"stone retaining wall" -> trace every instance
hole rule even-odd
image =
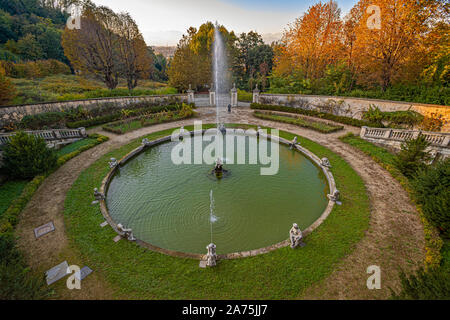
[[[285,94],[260,94],[255,97],[258,103],[265,104],[290,106],[295,108],[312,109],[324,112],[333,113],[338,115],[361,119],[363,112],[367,111],[371,105],[376,105],[382,112],[403,111],[410,110],[415,111],[425,116],[431,116],[431,114],[441,114],[447,122],[443,129],[443,132],[450,132],[450,106],[433,105],[392,101],[371,99],[343,97]]]
[[[126,97],[103,98],[84,100],[67,101],[36,104],[0,107],[0,128],[11,122],[19,122],[25,116],[30,115],[34,115],[47,112],[58,112],[71,110],[81,106],[87,109],[93,108],[100,104],[108,103],[115,104],[121,107],[130,104],[140,102],[149,102],[155,105],[160,105],[174,103],[188,103],[188,95],[182,94],[178,94],[174,95],[162,95],[148,96]]]

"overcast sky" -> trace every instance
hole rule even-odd
[[[129,12],[138,24],[148,45],[168,46],[175,46],[185,31],[191,26],[198,27],[206,21],[217,21],[229,30],[233,30],[238,33],[254,30],[264,35],[266,41],[270,42],[279,38],[286,26],[304,13],[312,4],[320,2],[319,0],[280,0],[276,1],[262,0],[140,0],[92,0],[97,4],[105,5],[117,12],[124,11]],[[345,14],[358,0],[338,0],[339,6]]]

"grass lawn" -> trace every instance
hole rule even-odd
[[[162,115],[147,115],[131,120],[127,120],[114,122],[107,124],[103,126],[103,130],[117,134],[123,134],[146,127],[158,124],[177,121],[181,120],[195,116],[195,113],[189,116],[181,116],[177,113],[170,116],[166,114]]]
[[[296,125],[302,127],[323,133],[331,133],[342,130],[344,126],[338,126],[318,121],[314,121],[306,118],[293,116],[285,116],[268,112],[262,112],[256,111],[252,114],[256,117],[262,119],[274,121]]]
[[[107,89],[104,83],[96,80],[75,75],[55,75],[39,79],[21,79],[10,78],[17,90],[17,95],[11,104],[20,104],[37,103],[57,101],[78,100],[107,97],[129,96],[130,92],[128,91],[125,79],[119,79],[119,83],[116,89],[112,90]],[[155,82],[148,80],[140,80],[137,86],[130,95],[137,96],[148,95],[171,94],[177,93],[176,89],[168,86],[164,83]]]
[[[92,144],[96,141],[96,139],[87,137],[89,138],[86,138],[75,142],[66,146],[57,151],[58,158],[63,156],[71,153],[76,151],[85,146]]]
[[[82,173],[67,194],[64,211],[66,228],[71,242],[80,249],[85,263],[102,276],[107,281],[120,297],[147,299],[294,299],[300,297],[304,290],[316,282],[323,279],[333,271],[335,265],[346,255],[352,252],[354,245],[362,239],[368,227],[370,212],[370,204],[363,181],[347,162],[325,147],[299,136],[300,143],[320,157],[328,157],[333,165],[332,171],[342,195],[343,205],[335,207],[328,219],[306,239],[307,246],[299,250],[285,248],[263,255],[244,259],[220,261],[215,269],[200,269],[196,260],[176,258],[146,250],[131,242],[121,241],[114,243],[115,232],[108,227],[102,229],[99,225],[104,221],[98,206],[91,206],[93,188],[98,187],[109,170],[108,162],[111,157],[120,158],[141,144],[142,137],[127,145],[107,154],[102,157]],[[167,130],[145,136],[151,140],[170,135],[173,130]],[[281,131],[280,136],[289,140],[293,139],[294,135]],[[185,129],[192,130],[192,126]]]
[[[0,188],[0,217],[4,213],[15,199],[20,196],[28,181],[8,181],[1,185]]]

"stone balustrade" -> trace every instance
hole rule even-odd
[[[29,131],[24,131],[27,133],[43,139],[52,147],[56,147],[56,145],[60,145],[65,144],[81,139],[86,138],[87,134],[85,128],[81,128],[77,129],[57,129],[51,130]],[[7,133],[5,134],[0,134],[0,149],[6,145],[16,133]]]
[[[362,127],[360,137],[368,141],[392,147],[396,149],[400,149],[402,143],[408,140],[415,139],[421,135],[430,143],[429,151],[433,151],[441,155],[445,158],[450,157],[450,133],[446,133],[426,132],[414,130],[408,130],[384,128],[378,128]]]

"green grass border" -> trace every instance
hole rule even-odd
[[[353,251],[354,247],[364,236],[369,225],[370,203],[363,181],[347,162],[328,149],[303,137],[298,137],[301,144],[320,157],[327,157],[333,165],[332,171],[342,195],[343,205],[335,207],[325,222],[306,239],[307,247],[297,250],[283,248],[267,254],[244,259],[220,261],[217,267],[212,269],[200,269],[196,260],[176,258],[147,250],[132,242],[122,241],[115,243],[111,240],[117,235],[110,227],[100,228],[100,224],[104,221],[99,207],[91,205],[93,188],[100,186],[103,179],[109,171],[108,162],[111,157],[119,159],[141,144],[142,137],[126,145],[103,156],[81,174],[67,194],[64,211],[66,228],[70,242],[78,248],[86,264],[101,275],[111,286],[119,297],[135,299],[298,299],[304,291],[314,283],[323,279],[331,273],[342,258]],[[151,141],[172,134],[173,128],[144,136]],[[295,135],[285,132],[280,132],[280,136],[291,141]]]
[[[397,180],[407,192],[410,198],[413,199],[412,192],[408,179],[394,166],[395,155],[383,148],[375,145],[351,133],[348,134],[338,139],[361,151],[370,157],[379,164]],[[444,246],[444,242],[440,236],[439,231],[427,220],[422,212],[421,207],[416,205],[418,211],[424,228],[425,240],[425,249],[426,253],[425,258],[425,268],[434,268],[440,265],[443,257],[441,253]]]
[[[281,123],[291,124],[325,134],[329,134],[343,130],[344,126],[333,125],[333,124],[316,121],[301,117],[302,116],[296,117],[294,116],[277,114],[272,112],[264,111],[254,111],[253,116],[260,119],[273,121]]]
[[[1,249],[0,256],[5,255],[0,262],[0,299],[42,299],[50,297],[52,293],[46,285],[42,275],[31,273],[24,260],[22,254],[17,248],[15,244],[15,228],[19,221],[20,214],[26,206],[45,179],[58,168],[68,161],[81,153],[102,143],[110,139],[109,138],[98,134],[88,135],[93,141],[87,145],[82,146],[77,150],[70,153],[66,154],[58,159],[57,167],[47,174],[37,176],[32,180],[26,184],[20,196],[12,201],[9,207],[0,218],[0,245]]]

